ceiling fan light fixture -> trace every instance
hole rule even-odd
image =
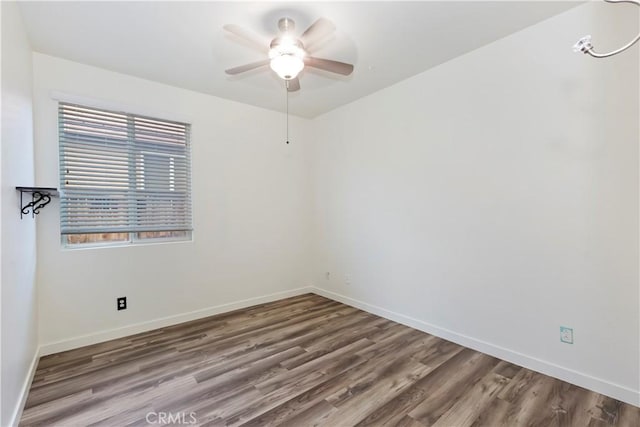
[[[322,39],[335,31],[335,25],[324,18],[319,18],[297,38],[292,34],[296,24],[289,18],[283,18],[278,21],[279,34],[269,43],[268,57],[263,60],[224,70],[228,75],[235,75],[268,65],[281,78],[286,81],[287,92],[294,92],[300,90],[299,73],[307,67],[314,68],[346,76],[353,72],[354,65],[338,61],[310,56],[305,48],[307,44],[313,45],[315,41]],[[240,27],[233,25],[224,25],[225,30],[248,41],[255,41],[255,37]]]
[[[295,78],[301,72],[304,67],[304,62],[301,57],[294,54],[282,54],[271,58],[270,65],[271,69],[277,73],[279,77],[285,80],[290,80]]]

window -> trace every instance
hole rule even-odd
[[[73,246],[87,244],[102,245],[169,240],[190,240],[192,227],[191,212],[190,125],[176,122],[64,103],[59,103],[59,121],[61,200],[61,231],[63,244]]]

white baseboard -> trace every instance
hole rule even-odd
[[[44,344],[40,346],[40,355],[44,356],[102,342],[181,323],[252,306],[312,292],[312,287],[303,287],[297,289],[280,292],[211,307],[177,315],[169,316],[114,329],[99,332],[50,343]]]
[[[21,388],[20,392],[20,396],[11,416],[9,426],[18,426],[27,398],[36,370],[40,355],[40,347],[38,347],[35,352],[26,377]]]
[[[51,354],[155,329],[269,302],[311,292],[408,326],[481,352],[588,389],[630,404],[640,407],[640,391],[636,390],[598,378],[499,346],[434,325],[418,319],[317,287],[310,286],[243,300],[141,323],[47,344],[41,345],[33,360],[29,375],[25,382],[21,399],[12,419],[17,425],[33,377],[39,356]]]
[[[640,391],[632,389],[564,367],[477,339],[395,312],[321,288],[312,287],[312,292],[325,297],[354,307],[444,339],[515,364],[559,379],[633,405],[640,407]]]

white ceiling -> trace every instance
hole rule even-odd
[[[237,24],[263,36],[266,45],[275,34],[278,19],[285,16],[295,19],[299,35],[319,17],[329,18],[337,27],[337,31],[312,52],[314,56],[354,63],[356,69],[350,77],[344,77],[306,68],[300,76],[302,89],[290,96],[290,112],[303,117],[314,117],[388,86],[573,7],[575,2],[507,1],[429,2],[128,2],[22,2],[20,6],[32,45],[35,51],[257,106],[280,111],[286,106],[284,84],[268,67],[230,78],[223,71],[228,68],[264,58],[258,50],[223,31],[223,24]]]

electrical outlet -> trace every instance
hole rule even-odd
[[[325,275],[326,280],[330,280],[330,272],[326,272]]]
[[[562,326],[560,328],[560,338],[561,342],[571,344],[573,344],[573,330],[574,329]]]
[[[345,275],[345,285],[349,286],[350,284],[351,286],[351,276],[349,275]]]
[[[118,311],[127,309],[127,298],[125,297],[120,297],[118,298],[117,299],[117,309]]]

